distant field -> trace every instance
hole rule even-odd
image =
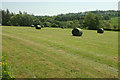
[[[81,37],[72,36],[71,31],[73,30],[71,29],[50,28],[44,28],[40,30],[37,30],[33,28],[29,27],[12,27],[4,26],[2,32],[3,30],[2,37],[2,50],[3,50],[2,54],[4,57],[5,55],[8,62],[9,70],[14,73],[12,74],[17,78],[111,78],[118,77],[118,32],[109,31],[105,31],[105,33],[103,34],[99,34],[94,30],[83,30],[83,36]]]
[[[120,19],[120,17],[112,17],[114,18],[110,18],[112,19],[110,20],[113,25],[118,25],[118,19]]]

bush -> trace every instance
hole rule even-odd
[[[83,33],[81,29],[79,28],[74,28],[72,31],[73,36],[82,36]]]

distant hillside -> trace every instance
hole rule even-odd
[[[85,16],[90,12],[94,14],[99,14],[103,16],[103,17],[107,15],[111,17],[117,17],[118,15],[118,11],[114,10],[108,10],[106,11],[99,10],[95,11],[89,11],[76,13],[60,14],[56,16],[50,16],[52,17],[56,17],[54,19],[58,21],[64,21],[77,20],[84,19]],[[46,16],[35,16],[39,18],[44,17],[48,17]]]

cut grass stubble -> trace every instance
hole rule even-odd
[[[3,27],[3,55],[7,55],[8,63],[11,68],[11,70],[16,77],[19,78],[29,78],[33,77],[50,78],[78,78],[101,78],[118,77],[117,74],[117,69],[118,65],[117,58],[117,54],[118,48],[117,43],[118,36],[117,38],[118,33],[116,32],[111,32],[107,31],[103,34],[97,34],[96,31],[88,30],[84,30],[84,35],[81,37],[76,37],[71,34],[72,29],[65,29],[45,28],[39,31],[32,28],[20,27]]]

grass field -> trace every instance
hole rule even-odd
[[[2,31],[2,55],[7,59],[10,72],[13,72],[13,75],[17,78],[111,78],[118,77],[118,32],[109,31],[105,31],[105,33],[103,34],[99,34],[95,32],[97,31],[91,30],[83,30],[83,36],[81,37],[72,36],[71,31],[73,30],[71,29],[50,28],[42,28],[42,30],[37,30],[33,28],[29,27],[13,27],[3,26]]]
[[[118,25],[118,21],[120,18],[120,17],[113,17],[108,21],[112,21],[110,22],[114,25]]]

